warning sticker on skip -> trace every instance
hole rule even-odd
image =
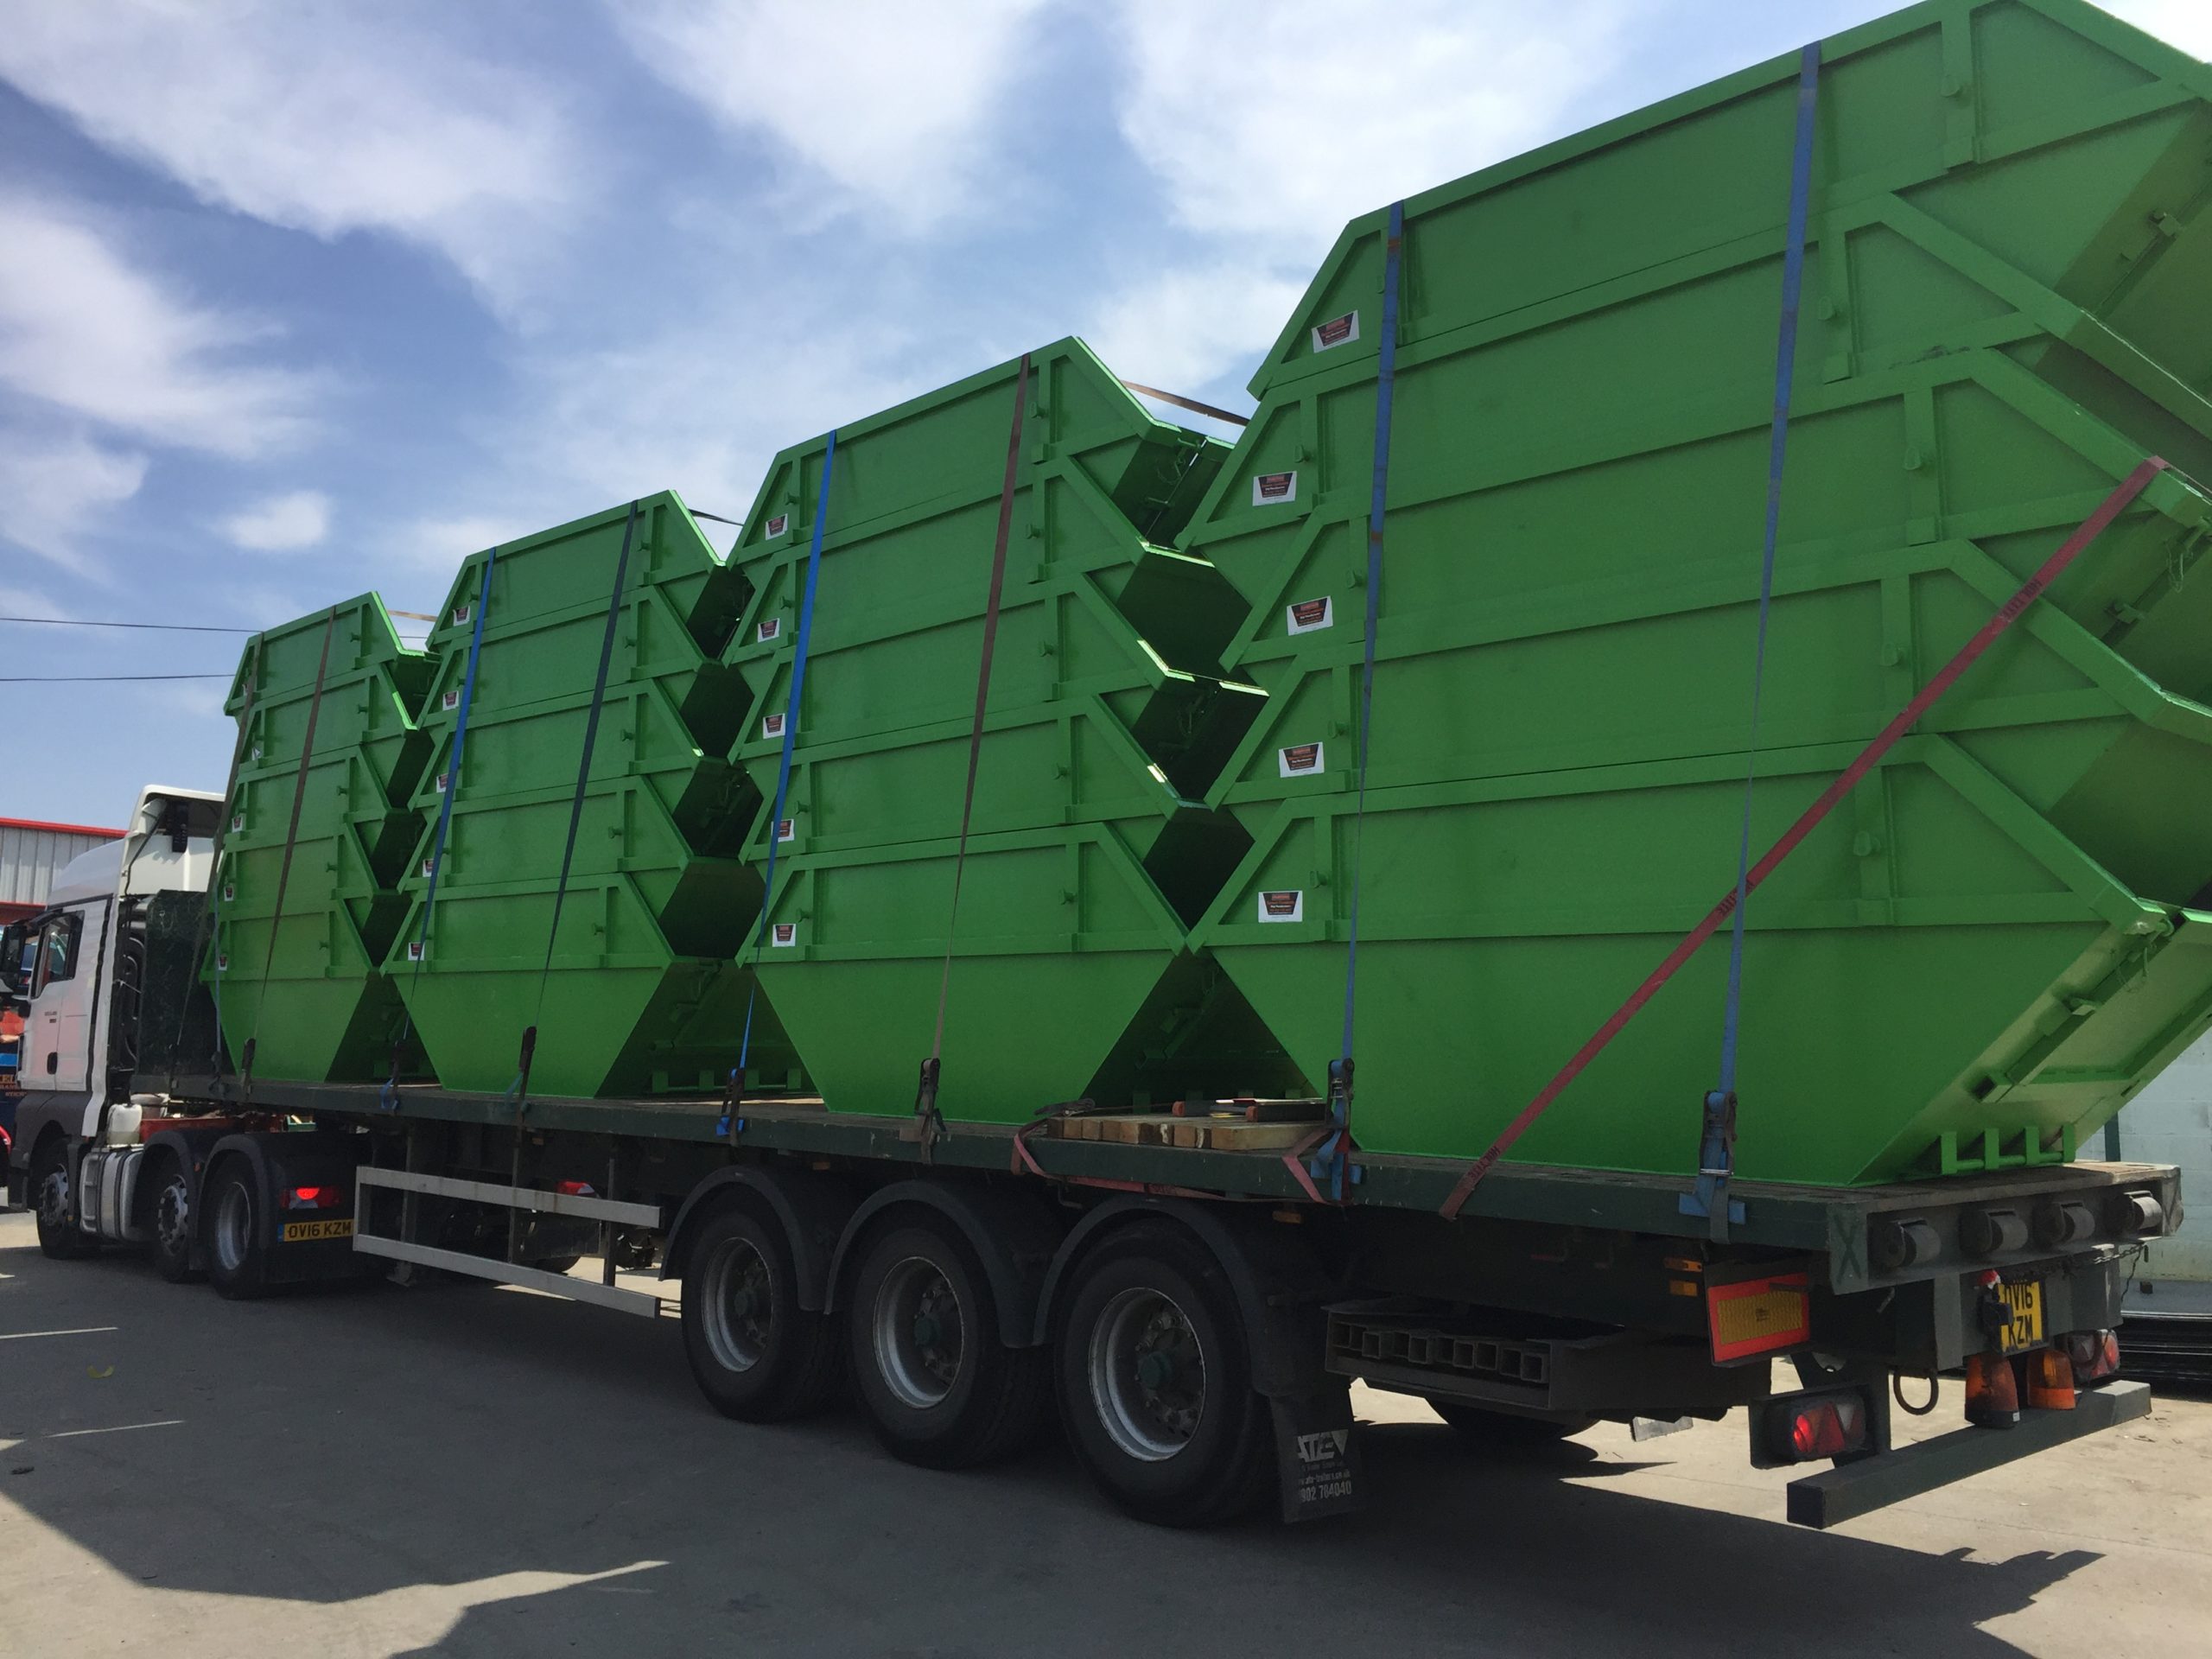
[[[774,515],[766,519],[763,525],[763,537],[771,539],[781,537],[787,532],[790,524],[789,513]]]
[[[1333,624],[1332,598],[1322,598],[1294,602],[1286,607],[1287,632],[1295,635],[1331,628]]]
[[[772,923],[771,928],[771,944],[776,947],[794,947],[797,944],[797,923]]]
[[[767,643],[774,640],[781,635],[781,618],[778,615],[760,620],[756,626],[756,643]]]
[[[445,711],[452,711],[458,709],[461,700],[461,692],[456,689],[444,690],[442,698],[442,709]]]
[[[1295,471],[1256,474],[1252,483],[1252,505],[1256,506],[1286,504],[1296,500],[1297,476]]]
[[[1284,747],[1279,750],[1279,776],[1287,779],[1319,773],[1324,768],[1324,744],[1318,741]]]
[[[1300,890],[1263,890],[1258,895],[1257,920],[1262,923],[1297,923],[1303,921],[1303,893]]]
[[[792,842],[796,839],[795,821],[790,818],[778,819],[775,839],[779,843]]]
[[[1317,353],[1359,340],[1358,312],[1353,311],[1324,321],[1311,328],[1312,349]]]
[[[762,735],[764,739],[779,739],[785,735],[788,723],[788,713],[779,712],[764,716],[762,722]]]

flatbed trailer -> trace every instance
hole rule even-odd
[[[133,1082],[138,1115],[121,1136],[149,1166],[126,1189],[141,1219],[95,1220],[105,1236],[158,1234],[165,1186],[196,1224],[156,1257],[174,1278],[207,1273],[225,1294],[434,1269],[519,1285],[632,1314],[683,1319],[694,1374],[717,1408],[742,1419],[791,1417],[829,1402],[843,1369],[893,1452],[939,1467],[991,1460],[1027,1439],[1056,1389],[1080,1456],[1109,1495],[1144,1519],[1197,1524],[1240,1512],[1273,1491],[1286,1520],[1353,1509],[1362,1500],[1350,1382],[1421,1396],[1471,1439],[1491,1446],[1569,1434],[1602,1418],[1656,1427],[1747,1407],[1753,1464],[1833,1463],[1790,1485],[1788,1518],[1821,1528],[2147,1412],[2148,1388],[2097,1372],[2133,1257],[2179,1217],[2178,1173],[2156,1164],[2075,1163],[1844,1190],[1743,1181],[1726,1243],[1683,1206],[1688,1179],[1500,1164],[1452,1221],[1439,1213],[1461,1173],[1451,1160],[1362,1154],[1350,1202],[1315,1202],[1279,1143],[1250,1151],[1074,1138],[1063,1105],[1025,1128],[962,1124],[925,1138],[911,1119],[831,1112],[806,1099],[528,1099],[423,1086],[320,1085],[146,1071]],[[1892,1441],[1891,1406],[1999,1355],[2069,1339],[2085,1359],[2063,1403],[1978,1402],[1992,1422],[1904,1447]],[[1097,1281],[1132,1274],[1175,1338],[1103,1361]],[[944,1252],[917,1303],[880,1268],[886,1240]],[[978,1381],[1001,1396],[988,1420],[947,1436],[915,1428]],[[1224,1383],[1241,1396],[1234,1444],[1187,1431]],[[1208,1355],[1198,1387],[1172,1373],[1177,1338]],[[1147,1474],[1205,1443],[1193,1476],[1164,1485]],[[757,1284],[731,1291],[732,1230]],[[638,1287],[647,1268],[682,1294]]]

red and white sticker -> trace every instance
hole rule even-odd
[[[446,711],[452,711],[458,709],[461,700],[461,692],[456,689],[444,691],[442,699],[442,709]]]
[[[216,958],[216,967],[219,973],[227,972],[228,960],[226,954],[219,953]]]
[[[762,721],[762,735],[764,739],[780,739],[785,735],[788,721],[787,711],[765,715]]]
[[[781,635],[781,617],[767,617],[759,621],[756,626],[756,643],[767,643],[774,640]]]
[[[797,923],[772,923],[771,928],[771,945],[780,948],[792,947],[797,944]]]
[[[421,862],[421,876],[427,880],[433,875],[435,861],[434,857],[426,857]]]
[[[1333,608],[1331,596],[1294,602],[1286,606],[1287,632],[1294,635],[1331,628],[1333,624]]]
[[[474,613],[473,603],[465,603],[454,607],[451,613],[451,621],[454,626],[463,626],[471,621]]]
[[[1257,920],[1263,924],[1303,922],[1303,890],[1263,890],[1258,895]]]
[[[426,944],[421,940],[409,942],[407,948],[407,957],[410,962],[419,963],[424,959],[426,953]]]
[[[1359,340],[1359,315],[1356,310],[1321,322],[1311,329],[1312,349],[1317,353]]]
[[[243,812],[233,817],[231,827],[232,833],[242,833],[245,829],[246,820]]]
[[[449,772],[442,772],[435,776],[435,787],[436,792],[443,793],[448,791],[450,774]]]
[[[222,899],[224,903],[231,903],[235,901],[235,885],[226,883],[222,889]]]
[[[792,842],[796,840],[795,820],[789,818],[778,820],[775,840],[779,843]]]
[[[781,537],[787,532],[790,524],[788,513],[781,513],[765,519],[763,526],[763,535],[765,538],[774,538]]]
[[[1252,505],[1255,506],[1280,505],[1296,500],[1297,474],[1294,471],[1255,474],[1252,486]]]
[[[1279,775],[1286,779],[1306,776],[1319,772],[1324,767],[1324,745],[1319,741],[1294,745],[1279,749]]]

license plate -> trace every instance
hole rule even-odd
[[[2043,1287],[2039,1281],[2003,1283],[1999,1288],[2009,1316],[2002,1340],[2005,1353],[2015,1353],[2041,1345],[2045,1339]]]
[[[353,1236],[354,1230],[354,1221],[350,1218],[283,1223],[281,1227],[280,1240],[283,1243],[308,1242]]]

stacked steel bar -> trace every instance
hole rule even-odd
[[[217,918],[208,970],[229,1052],[241,1062],[251,1040],[256,1075],[302,1081],[352,1080],[385,1074],[402,1010],[380,967],[405,906],[394,888],[420,829],[411,799],[429,747],[411,718],[432,671],[429,658],[403,646],[379,597],[370,593],[261,633],[246,647],[226,708],[246,723],[216,892]]]
[[[1197,934],[1309,1072],[1338,1053],[1356,848],[1361,905],[1356,1132],[1370,1149],[1466,1156],[1480,1152],[1730,884],[1743,811],[1762,512],[1797,75],[1794,54],[1409,200],[1365,820],[1351,788],[1385,216],[1350,226],[1251,385],[1262,406],[1181,544],[1214,562],[1252,606],[1227,664],[1270,699],[1210,798],[1251,831],[1254,849]],[[2211,479],[2212,79],[2204,68],[2086,6],[2051,2],[1917,8],[1824,45],[1807,283],[1751,834],[1756,856],[2148,452]],[[2158,480],[1760,890],[1749,908],[1738,1173],[1832,1184],[2060,1159],[2212,1017],[2212,917],[2194,908],[2212,877],[2212,582],[2183,580],[2205,547],[2206,496],[2173,474]],[[1558,1165],[1688,1172],[1719,1047],[1724,950],[1695,957],[1511,1154]]]
[[[1224,454],[1219,444],[1151,419],[1079,341],[1038,351],[1017,447],[1010,537],[958,919],[952,926],[952,885],[1019,365],[1008,363],[837,431],[806,669],[760,982],[831,1109],[896,1113],[913,1101],[918,1063],[930,1053],[949,935],[955,957],[944,1033],[943,1110],[949,1118],[1014,1122],[1087,1089],[1124,1096],[1147,1087],[1141,1065],[1191,1025],[1213,988],[1182,953],[1184,930],[1243,851],[1236,830],[1198,799],[1260,699],[1218,676],[1217,658],[1243,607],[1207,563],[1166,550]],[[753,694],[736,753],[765,797],[775,793],[825,442],[779,455],[733,555],[755,590],[728,658]],[[763,817],[749,856],[764,863],[772,825]]]
[[[613,509],[473,556],[461,569],[430,639],[438,674],[420,717],[434,748],[413,799],[423,824],[401,886],[413,905],[391,947],[389,964],[441,1083],[461,1090],[502,1090],[516,1078],[524,1031],[537,1030],[531,1085],[537,1093],[585,1096],[713,1086],[734,1057],[745,1001],[734,957],[758,906],[760,878],[734,857],[760,799],[723,756],[733,737],[741,689],[716,658],[745,594],[741,579],[720,562],[680,499],[667,493]],[[458,772],[451,760],[486,559],[493,564],[479,664]],[[579,810],[579,773],[612,610],[611,658]],[[432,915],[423,917],[442,797],[454,794]]]

